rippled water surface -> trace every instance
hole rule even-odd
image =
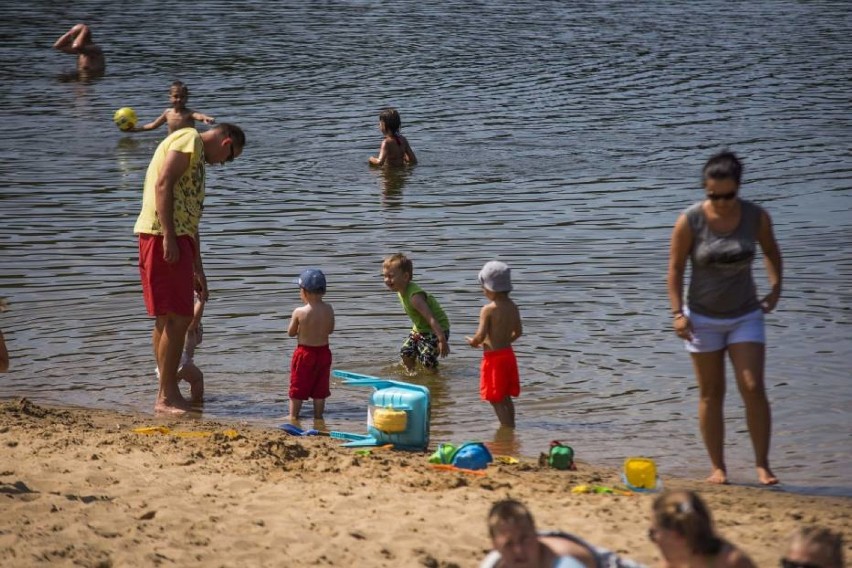
[[[41,1],[7,7],[0,28],[0,116],[4,125],[0,148],[0,292],[11,305],[0,321],[13,357],[13,371],[0,379],[0,397],[27,396],[43,402],[150,412],[156,390],[148,321],[139,289],[133,228],[146,165],[166,130],[124,136],[110,121],[116,107],[131,106],[148,122],[168,106],[168,85],[177,77],[191,86],[190,107],[245,127],[250,142],[239,161],[210,169],[202,235],[212,298],[205,315],[205,341],[196,358],[207,377],[207,416],[276,425],[286,412],[288,361],[295,343],[285,335],[287,319],[299,300],[292,280],[303,266],[320,266],[327,274],[338,326],[332,344],[337,368],[406,380],[395,355],[409,325],[394,295],[384,289],[380,276],[382,255],[403,249],[413,257],[417,282],[439,298],[452,320],[452,353],[437,375],[410,378],[433,389],[433,441],[497,440],[497,451],[536,455],[553,438],[572,444],[583,459],[616,466],[629,454],[654,455],[665,473],[699,477],[708,464],[697,430],[697,392],[688,357],[669,329],[665,276],[669,232],[678,213],[700,197],[699,170],[710,153],[726,146],[738,151],[747,164],[743,194],[768,208],[786,260],[784,298],[768,322],[768,387],[775,419],[772,459],[777,472],[791,489],[850,494],[850,368],[852,364],[852,148],[850,9],[845,2],[630,2],[444,3],[422,2],[199,2],[190,8],[154,0],[114,8],[107,2],[58,3]],[[523,384],[515,436],[497,432],[491,408],[478,399],[478,352],[465,346],[483,302],[475,277],[482,263],[495,257],[511,264],[526,333],[516,344]],[[380,144],[376,115],[386,105],[397,106],[420,165],[392,176],[366,167],[366,159]],[[49,49],[54,40],[76,21],[87,21],[107,54],[107,75],[94,81],[74,80],[72,57]],[[739,396],[729,379],[727,456],[734,481],[752,482],[752,455]],[[327,416],[331,428],[362,431],[367,391],[334,385]]]

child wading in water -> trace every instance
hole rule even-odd
[[[185,334],[184,347],[177,372],[178,381],[186,381],[190,386],[190,400],[194,405],[203,403],[204,386],[203,373],[193,360],[196,347],[202,343],[203,335],[203,328],[201,322],[206,301],[196,291],[194,300],[193,317]],[[159,368],[155,371],[159,381],[160,372]]]
[[[478,329],[473,337],[465,337],[471,347],[483,346],[483,358],[481,364],[480,394],[482,399],[491,403],[502,426],[515,427],[515,412],[512,397],[516,397],[520,394],[519,373],[516,358],[511,345],[522,333],[522,324],[520,314],[516,305],[509,297],[509,293],[512,289],[510,268],[503,262],[491,261],[485,264],[478,277],[484,293],[490,302],[481,309]]]
[[[397,109],[389,108],[381,112],[379,116],[379,127],[384,137],[378,157],[372,156],[368,159],[371,165],[380,166],[387,165],[397,167],[406,164],[416,164],[416,157],[406,138],[399,133],[401,126],[401,119]]]
[[[129,132],[139,132],[152,130],[158,128],[165,123],[168,127],[169,134],[183,128],[194,128],[196,120],[204,122],[206,124],[213,124],[215,119],[202,113],[196,112],[186,107],[188,99],[189,93],[188,87],[180,81],[174,81],[170,88],[170,99],[172,107],[165,110],[158,118],[151,122],[140,127],[136,127],[129,130]]]
[[[314,420],[323,419],[325,400],[330,394],[330,374],[332,359],[329,343],[329,336],[334,330],[334,312],[332,306],[324,302],[322,298],[326,291],[326,278],[319,269],[307,269],[302,272],[297,282],[300,288],[300,296],[305,305],[294,309],[288,331],[290,337],[298,336],[298,345],[292,356],[289,395],[289,422],[298,421],[302,403],[309,398],[313,398]]]
[[[438,357],[446,357],[450,351],[448,342],[450,325],[447,316],[435,298],[424,291],[412,281],[413,275],[413,264],[405,255],[398,253],[386,258],[383,263],[383,278],[386,286],[397,293],[404,310],[413,323],[413,328],[401,348],[400,353],[403,363],[409,371],[413,370],[417,361],[428,369],[436,369],[438,365]]]

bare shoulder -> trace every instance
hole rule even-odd
[[[756,566],[750,558],[741,550],[729,543],[727,543],[721,555],[722,565],[728,568],[756,568]]]

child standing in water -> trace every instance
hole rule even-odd
[[[322,298],[326,291],[326,277],[319,269],[307,269],[302,272],[297,282],[300,288],[300,298],[306,304],[293,311],[288,331],[290,337],[298,337],[298,345],[292,356],[289,395],[289,422],[298,421],[302,403],[309,398],[313,398],[314,420],[323,419],[325,400],[330,394],[330,374],[332,359],[329,343],[329,336],[334,330],[334,312],[332,306],[324,302]]]
[[[417,163],[416,157],[406,138],[399,133],[401,126],[401,119],[397,110],[393,108],[387,108],[380,113],[379,120],[379,127],[384,137],[378,157],[372,156],[368,159],[371,165],[380,166],[388,165],[395,167],[402,166],[407,163],[412,165]]]
[[[140,127],[136,127],[129,130],[129,132],[139,132],[152,130],[158,128],[166,122],[169,134],[183,128],[194,128],[196,120],[204,122],[206,124],[213,124],[215,119],[202,113],[196,112],[186,107],[189,94],[188,88],[182,81],[174,81],[170,88],[170,99],[172,107],[165,110],[158,118],[151,122]]]
[[[195,348],[202,343],[203,331],[201,320],[203,314],[205,302],[197,292],[195,297],[193,318],[186,332],[183,352],[177,374],[178,379],[189,383],[191,392],[191,403],[202,404],[204,391],[203,372],[194,364],[194,356]]]
[[[195,404],[203,403],[204,386],[203,373],[194,363],[194,356],[195,348],[202,343],[203,331],[201,321],[205,305],[205,301],[197,291],[194,300],[193,316],[185,335],[184,348],[177,371],[178,382],[185,381],[190,384],[190,401]],[[160,375],[159,367],[156,372],[159,381]]]
[[[435,370],[438,365],[438,357],[446,357],[450,351],[448,342],[450,325],[447,316],[435,298],[424,291],[412,281],[413,275],[413,264],[405,255],[398,253],[385,258],[382,266],[384,283],[391,290],[397,293],[404,310],[414,325],[408,337],[401,347],[400,353],[403,363],[409,371],[413,370],[418,360],[425,368]]]
[[[522,324],[518,307],[509,297],[509,293],[512,289],[510,268],[504,263],[499,261],[491,261],[485,264],[478,277],[484,294],[491,302],[481,309],[478,329],[473,337],[465,337],[471,347],[483,346],[483,358],[481,364],[480,394],[482,399],[490,402],[502,426],[515,428],[515,412],[512,398],[520,395],[519,374],[516,358],[511,345],[522,333]]]

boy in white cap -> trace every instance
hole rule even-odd
[[[520,394],[519,374],[515,355],[511,346],[512,342],[522,335],[522,324],[518,307],[509,297],[509,293],[512,289],[510,268],[504,263],[499,261],[491,261],[485,264],[478,276],[484,295],[491,301],[481,309],[478,329],[474,337],[466,337],[468,344],[473,347],[483,346],[483,357],[481,365],[480,393],[482,399],[491,403],[502,426],[515,428],[515,413],[512,398]]]
[[[290,337],[298,336],[298,345],[292,356],[289,395],[289,422],[298,421],[302,403],[309,398],[313,399],[315,420],[323,419],[325,400],[330,394],[329,384],[332,356],[329,347],[329,336],[334,330],[334,312],[332,306],[324,302],[322,298],[326,291],[326,277],[319,269],[305,269],[296,282],[300,288],[300,298],[306,305],[294,309],[288,331]]]

